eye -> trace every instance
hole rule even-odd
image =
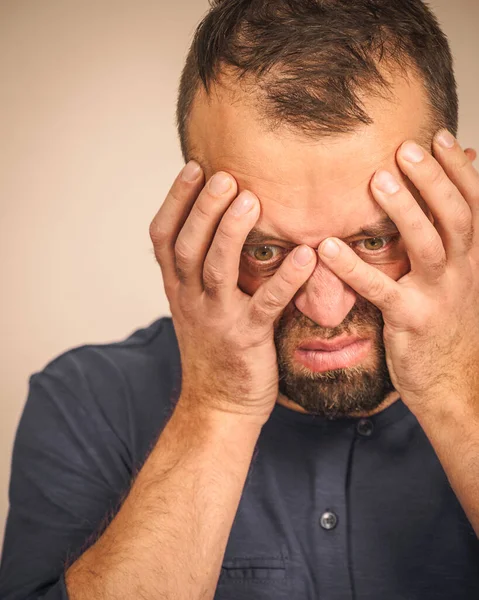
[[[244,246],[243,253],[250,262],[255,266],[264,267],[271,266],[272,263],[276,264],[279,262],[278,258],[284,253],[285,249],[274,245],[263,245],[259,246]]]
[[[367,253],[375,254],[379,254],[391,245],[390,242],[395,239],[399,238],[399,234],[394,236],[385,236],[370,238],[353,243],[355,245],[359,245],[364,244],[364,247]]]

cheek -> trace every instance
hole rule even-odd
[[[401,241],[395,254],[394,260],[388,263],[373,265],[395,281],[397,281],[410,272],[411,268],[410,262],[404,243]]]
[[[239,274],[238,285],[239,289],[243,292],[251,296],[252,296],[261,285],[267,278],[263,276],[255,275],[241,268],[240,269]]]

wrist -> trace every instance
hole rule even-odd
[[[464,394],[451,394],[446,397],[437,397],[432,401],[426,403],[422,403],[420,408],[416,408],[413,412],[421,426],[429,437],[440,437],[445,434],[450,439],[456,437],[460,440],[465,430],[479,423],[479,400],[468,395]]]
[[[182,417],[192,419],[203,423],[207,426],[223,426],[224,428],[245,429],[253,431],[260,431],[269,418],[270,412],[261,411],[255,412],[249,411],[244,407],[232,403],[220,402],[203,401],[196,396],[185,394],[181,394],[176,406],[175,411],[180,413]]]
[[[207,464],[209,470],[214,464],[216,471],[224,476],[231,476],[236,477],[235,473],[249,467],[264,423],[256,418],[211,408],[199,407],[184,401],[179,400],[170,422],[185,447],[190,451],[194,449],[197,462]]]

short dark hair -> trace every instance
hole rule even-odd
[[[447,128],[456,136],[458,124],[458,99],[451,52],[447,38],[429,7],[421,0],[212,0],[210,10],[197,28],[181,77],[177,108],[177,122],[183,156],[188,161],[189,153],[187,130],[192,104],[201,85],[209,93],[212,83],[217,83],[224,67],[236,75],[238,81],[250,76],[262,100],[259,104],[267,121],[273,126],[290,125],[308,136],[318,137],[350,132],[361,123],[371,124],[357,92],[383,95],[390,87],[381,72],[380,65],[387,67],[395,66],[405,72],[410,69],[422,79],[430,101],[431,126]]]

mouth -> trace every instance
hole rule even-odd
[[[329,344],[323,340],[312,340],[303,344],[295,351],[294,356],[297,361],[310,370],[314,372],[322,372],[337,369],[355,366],[361,363],[370,354],[372,347],[372,339],[353,338],[349,337]]]
[[[317,351],[328,351],[330,352],[340,350],[348,346],[363,340],[364,339],[357,336],[350,336],[346,337],[344,336],[331,341],[319,339],[312,339],[302,343],[299,348],[300,350]]]

